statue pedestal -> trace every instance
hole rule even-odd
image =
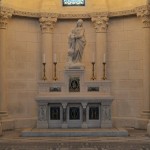
[[[67,63],[65,67],[65,70],[80,69],[83,70],[85,68],[83,64],[81,63],[73,63],[69,62],[71,63]]]

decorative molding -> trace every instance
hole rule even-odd
[[[94,15],[98,15],[103,16],[108,15],[110,17],[126,16],[132,15],[136,15],[137,10],[149,7],[150,3],[149,5],[145,5],[143,6],[137,7],[134,9],[120,11],[108,12],[95,12],[88,14],[90,13],[77,13],[79,14],[75,13],[74,14],[64,13],[66,14],[61,13],[39,12],[24,11],[20,10],[16,10],[11,8],[7,8],[2,6],[1,9],[1,10],[5,8],[6,9],[8,9],[12,11],[13,9],[13,15],[16,16],[22,16],[27,17],[40,18],[42,16],[51,16],[56,17],[56,16],[60,19],[66,19],[81,18],[91,18],[91,14]]]
[[[131,10],[117,11],[113,12],[109,12],[109,17],[113,17],[126,16],[135,15],[136,13],[135,9],[131,9]]]
[[[85,19],[83,18],[87,19],[90,18],[89,14],[59,14],[58,18],[61,19],[78,19],[80,18]]]
[[[28,11],[16,10],[12,8],[9,8],[1,6],[0,9],[0,15],[1,17],[4,11],[11,13],[7,16],[10,16],[11,18],[10,14],[15,16],[31,17],[34,18],[49,17],[61,19],[77,19],[82,18],[89,19],[94,16],[108,16],[109,18],[113,17],[126,16],[135,15],[139,16],[143,16],[144,19],[142,19],[144,24],[149,24],[149,15],[148,16],[150,9],[150,4],[146,5],[145,5],[138,7],[137,7],[133,9],[120,11],[108,12],[101,12],[83,13],[71,13],[73,14],[66,13],[62,13],[44,12],[36,12]],[[3,26],[6,26],[7,23],[6,22],[5,24],[3,20]],[[141,14],[145,14],[145,18],[143,15]],[[146,23],[147,21],[148,23]]]
[[[146,28],[150,28],[150,4],[146,6],[137,7],[136,9],[137,17],[143,18],[142,19],[143,27]]]
[[[40,14],[41,13],[35,12],[31,12],[25,11],[15,10],[13,14],[15,16],[21,16],[26,17],[39,18]]]
[[[96,15],[95,16],[91,16],[91,21],[93,22],[94,26],[94,27],[96,30],[96,32],[106,32],[107,31],[108,23],[109,19],[108,16],[104,16]]]
[[[8,23],[8,19],[12,17],[13,11],[13,9],[4,7],[0,7],[0,29],[6,29]]]
[[[57,18],[52,16],[44,16],[39,19],[41,29],[43,33],[52,33],[52,32],[54,28],[55,23],[57,22]]]

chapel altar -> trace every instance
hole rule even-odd
[[[88,81],[88,82],[84,80],[84,75],[85,69],[65,69],[64,72],[65,82],[53,81],[55,82],[42,81],[38,83],[39,87],[39,93],[36,99],[38,106],[38,115],[37,128],[112,128],[111,110],[111,106],[113,98],[110,92],[110,86],[111,82],[107,80],[99,81],[100,82],[94,81]]]
[[[92,77],[90,81],[85,81],[85,76],[86,68],[82,61],[83,54],[86,52],[85,47],[86,43],[85,30],[83,26],[83,20],[79,19],[76,24],[76,28],[72,29],[68,37],[68,48],[67,59],[66,63],[64,67],[63,76],[63,81],[58,81],[56,75],[56,64],[57,66],[56,53],[53,58],[54,64],[54,68],[55,72],[54,81],[47,81],[45,75],[45,67],[44,70],[44,81],[40,81],[38,84],[39,88],[39,93],[37,97],[36,96],[36,100],[38,107],[38,113],[37,128],[112,128],[111,110],[111,106],[113,99],[110,88],[111,81],[106,80],[105,71],[105,54],[104,57],[103,67],[104,75],[103,79],[96,81],[94,69],[95,61],[94,54],[92,62],[93,66],[93,72]],[[46,63],[45,60],[45,56],[43,56],[44,68]]]

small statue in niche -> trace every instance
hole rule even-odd
[[[86,44],[85,36],[84,35],[85,29],[83,27],[83,20],[81,19],[80,18],[77,22],[77,24],[75,28],[71,30],[71,33],[69,34],[68,41],[69,48],[68,53],[68,60],[69,66],[80,66],[81,64],[84,48]]]

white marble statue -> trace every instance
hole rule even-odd
[[[80,66],[81,64],[84,48],[86,44],[85,36],[84,35],[85,29],[83,27],[83,20],[79,19],[77,22],[77,24],[75,28],[71,30],[71,31],[68,38],[68,43],[69,47],[68,52],[68,62],[70,66]]]

